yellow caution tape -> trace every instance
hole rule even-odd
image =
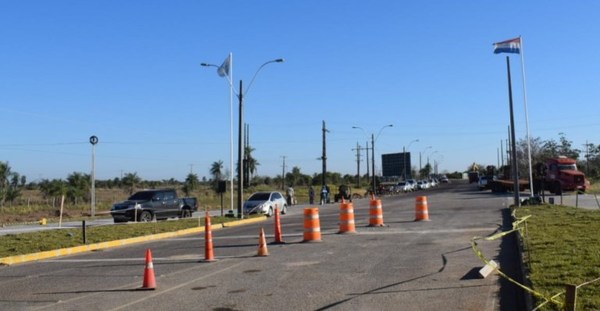
[[[491,241],[496,240],[512,233],[523,229],[524,228],[520,225],[525,222],[532,215],[528,215],[521,218],[517,218],[512,224],[512,229],[507,231],[500,232],[491,236],[486,237],[482,237],[476,236],[471,239],[472,248],[477,256],[487,265],[491,262],[484,256],[482,252],[478,247],[477,240]],[[500,270],[498,266],[494,268],[499,275],[507,280],[512,283],[516,285],[535,296],[545,301],[534,309],[535,310],[549,302],[558,305],[562,310],[564,303],[556,299],[560,295],[564,294],[564,291],[557,294],[551,297],[546,297],[542,294],[526,286],[511,278]],[[514,211],[513,213],[513,218],[515,218]]]

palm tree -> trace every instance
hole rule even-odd
[[[220,161],[213,162],[210,169],[210,172],[213,177],[214,180],[216,181],[220,181],[222,178],[223,174],[222,169],[223,171],[223,162],[222,160],[218,160]]]
[[[246,146],[244,150],[244,154],[246,155],[246,163],[245,161],[246,168],[246,172],[248,172],[250,176],[248,176],[248,180],[252,180],[252,175],[256,174],[256,169],[260,164],[256,159],[252,157],[252,152],[257,149],[255,149],[250,146]]]

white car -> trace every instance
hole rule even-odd
[[[401,192],[405,192],[404,193],[413,191],[412,185],[406,182],[398,182],[397,187]]]
[[[287,210],[287,204],[286,200],[283,195],[279,192],[257,192],[252,194],[249,198],[244,204],[243,208],[244,214],[254,214],[256,213],[265,214],[270,217],[274,215],[275,209],[277,207],[281,214],[286,214]]]

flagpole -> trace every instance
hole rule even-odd
[[[519,35],[520,41],[520,50],[521,62],[522,78],[523,88],[524,104],[526,123],[527,141],[528,163],[529,175],[530,193],[530,197],[533,197],[534,192],[533,191],[533,182],[532,169],[531,150],[530,133],[529,126],[528,109],[527,100],[526,81],[524,59],[524,47],[523,40]]]
[[[516,148],[515,129],[513,107],[512,84],[511,79],[510,64],[510,60],[508,56],[506,56],[507,71],[508,83],[509,107],[510,113],[510,129],[511,151],[511,168],[513,177],[514,207],[520,207],[520,196],[519,189],[520,191],[519,183],[517,163],[518,163],[517,158]]]
[[[234,188],[233,174],[234,152],[233,154],[234,146],[234,141],[233,133],[234,129],[233,118],[233,82],[232,84],[233,78],[233,57],[231,51],[229,55],[230,63],[229,70],[229,74],[230,100],[230,172],[229,176],[230,180],[230,209],[233,210],[234,202],[233,190]]]

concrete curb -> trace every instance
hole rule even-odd
[[[176,237],[205,231],[205,227],[195,227],[181,230],[131,238],[97,243],[41,252],[0,258],[0,265],[10,265],[70,255],[115,247],[122,246],[151,241]],[[216,230],[224,228],[239,226],[263,221],[268,218],[265,216],[212,225],[210,230]]]

